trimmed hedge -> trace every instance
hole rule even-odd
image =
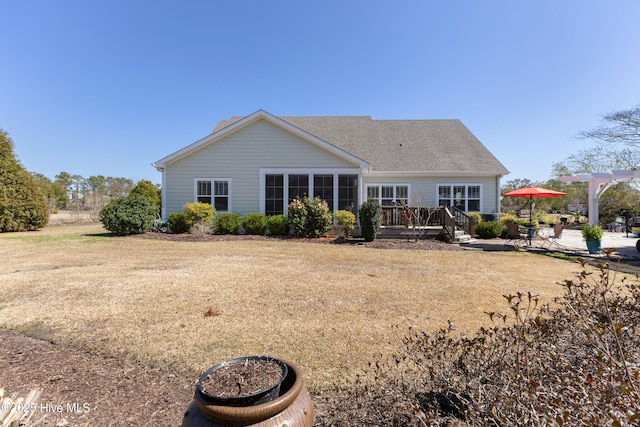
[[[287,217],[281,214],[277,215],[274,215],[267,217],[267,225],[268,231],[271,235],[280,236],[284,236],[289,234],[289,221]]]
[[[476,235],[483,239],[490,239],[495,238],[500,236],[504,227],[500,222],[494,221],[489,221],[485,222],[482,222],[476,225],[474,231]]]
[[[253,212],[255,213],[250,213],[245,216],[242,221],[242,224],[247,234],[254,235],[264,235],[267,230],[268,223],[266,215],[261,213]]]
[[[240,228],[242,224],[242,219],[240,214],[236,213],[221,213],[217,218],[215,225],[216,229],[216,233],[221,234],[238,234]]]

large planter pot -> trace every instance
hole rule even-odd
[[[587,248],[589,253],[592,254],[598,254],[600,253],[601,241],[599,240],[597,241],[586,241]]]
[[[312,402],[299,371],[293,364],[276,359],[268,359],[282,364],[287,372],[280,382],[267,390],[263,390],[248,400],[238,398],[221,398],[217,396],[212,396],[202,389],[209,375],[221,365],[217,365],[205,372],[200,378],[197,384],[193,401],[185,414],[182,425],[184,427],[258,426],[265,427],[273,427],[286,425],[290,427],[312,427],[314,418]],[[251,358],[239,358],[224,363],[234,363],[239,360],[245,360]]]

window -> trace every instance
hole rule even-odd
[[[355,214],[357,212],[358,204],[358,175],[338,175],[338,209],[349,210]]]
[[[198,179],[196,182],[196,195],[195,199],[199,202],[211,204],[218,212],[228,212],[230,209],[230,199],[229,195],[230,179]]]
[[[313,193],[314,197],[319,197],[327,202],[330,211],[334,211],[333,202],[333,175],[313,175]]]
[[[211,189],[212,191],[211,185],[211,181],[197,181],[197,189],[196,200],[199,202],[211,204],[211,194],[212,196]]]
[[[289,203],[296,198],[300,199],[306,196],[309,196],[309,174],[293,174],[288,176],[289,187],[288,188],[289,199]]]
[[[284,213],[284,175],[265,175],[265,215],[276,215]]]
[[[438,184],[438,205],[454,206],[458,209],[465,212],[481,212],[481,185],[459,184]]]
[[[329,209],[333,211],[341,209],[349,210],[355,213],[359,205],[358,174],[341,174],[337,171],[328,169],[306,172],[300,169],[289,171],[281,169],[271,169],[262,173],[263,188],[261,194],[261,202],[266,215],[286,214],[288,210],[288,204],[296,198],[311,197],[318,197],[327,202]]]
[[[375,199],[383,206],[398,206],[409,203],[409,185],[402,185],[386,184],[384,185],[367,185],[367,195],[368,199]]]
[[[214,181],[214,207],[217,212],[223,211],[226,212],[229,210],[229,188],[228,181]]]
[[[367,198],[368,200],[372,199],[379,200],[380,198],[380,189],[378,186],[372,187],[374,186],[368,186],[367,189]]]

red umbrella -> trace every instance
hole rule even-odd
[[[530,215],[529,228],[531,228],[532,218],[532,198],[551,198],[560,197],[566,195],[566,193],[558,191],[552,190],[531,185],[519,189],[502,194],[502,196],[513,197],[528,198],[530,202],[530,207],[529,211]],[[531,239],[531,233],[529,233],[529,239]]]
[[[531,185],[503,194],[502,196],[529,198],[537,197],[546,198],[560,197],[566,195],[567,193],[562,192],[543,188]]]

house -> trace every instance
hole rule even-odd
[[[287,213],[287,205],[296,196],[318,196],[327,201],[331,209],[357,209],[364,200],[372,198],[389,207],[405,204],[416,206],[455,206],[461,211],[496,215],[500,210],[500,178],[509,172],[459,120],[375,120],[367,116],[327,117],[278,117],[261,110],[247,116],[221,121],[210,135],[153,163],[162,174],[162,211],[165,218],[174,212],[182,212],[185,204],[197,201],[211,203],[218,212],[237,212],[244,216],[251,212],[260,212],[270,215]]]

